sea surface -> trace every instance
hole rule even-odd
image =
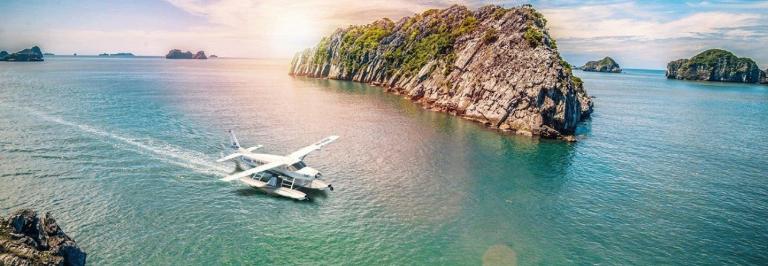
[[[768,86],[667,80],[661,70],[627,70],[621,74],[575,72],[595,99],[594,116],[580,126],[577,143],[503,135],[475,123],[440,113],[427,111],[405,99],[359,83],[289,77],[287,60],[186,60],[52,57],[41,63],[0,63],[0,216],[22,207],[51,211],[67,233],[87,251],[89,265],[151,265],[276,264],[339,265],[475,265],[498,262],[523,265],[600,264],[768,264]],[[215,163],[224,152],[228,129],[234,129],[244,146],[265,145],[260,151],[284,155],[333,134],[342,138],[306,159],[308,164],[322,171],[335,191],[310,194],[311,202],[299,202],[267,195],[241,184],[217,181],[235,169],[233,163]]]

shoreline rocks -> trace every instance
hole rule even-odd
[[[768,84],[768,68],[766,68],[766,70],[761,72],[761,76],[760,81],[761,84]]]
[[[177,49],[171,49],[165,57],[167,59],[207,59],[207,57],[204,52],[205,51],[199,51],[195,54],[193,54],[189,51],[183,52],[181,50]]]
[[[290,75],[355,81],[380,86],[390,92],[402,95],[430,110],[444,112],[482,123],[488,127],[511,133],[548,138],[571,139],[579,122],[589,117],[593,108],[592,100],[588,96],[580,79],[572,74],[570,65],[561,58],[554,39],[549,35],[544,17],[529,5],[508,9],[497,6],[486,6],[472,11],[463,6],[455,5],[445,9],[434,9],[395,21],[382,19],[369,24],[338,29],[331,35],[324,38],[313,48],[297,53],[291,63]]]
[[[595,72],[616,73],[621,73],[622,71],[621,67],[610,57],[606,57],[602,59],[597,61],[588,61],[584,66],[577,68],[583,71]]]
[[[33,62],[44,61],[44,56],[41,50],[38,46],[34,46],[34,47],[22,50],[15,53],[10,54],[5,51],[0,51],[0,61],[17,62]]]
[[[666,75],[668,79],[711,81],[749,83],[768,83],[765,77],[767,71],[760,70],[755,62],[749,58],[740,58],[728,51],[720,49],[709,49],[689,59],[679,59],[668,63],[667,68]]]
[[[77,246],[76,242],[64,233],[50,213],[45,213],[42,217],[38,217],[35,211],[28,209],[22,209],[11,213],[7,219],[0,217],[0,265],[85,265],[87,255],[81,248]]]

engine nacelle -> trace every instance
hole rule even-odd
[[[319,171],[313,168],[309,167],[305,167],[299,170],[295,172],[297,173],[306,176],[306,177],[317,178],[321,177],[322,175]]]

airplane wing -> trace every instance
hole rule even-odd
[[[232,181],[254,174],[265,171],[284,165],[284,163],[282,162],[272,162],[263,165],[240,172],[230,175],[220,179],[222,181]]]
[[[339,138],[337,137],[339,136],[330,136],[318,142],[303,148],[288,155],[287,157],[290,157],[295,158],[301,160],[307,155],[312,152],[319,149],[328,144],[329,144]]]

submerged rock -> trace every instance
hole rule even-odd
[[[729,82],[752,83],[757,83],[761,81],[761,77],[766,73],[759,69],[756,63],[751,58],[739,58],[730,52],[719,49],[709,49],[689,59],[680,59],[668,63],[666,74],[667,78],[672,79],[690,80],[713,81]]]
[[[573,75],[569,64],[560,57],[555,42],[545,27],[546,19],[529,5],[508,9],[496,6],[486,6],[472,12],[463,6],[456,5],[442,10],[433,9],[395,22],[388,19],[382,19],[367,25],[349,27],[337,30],[331,35],[322,39],[317,46],[299,53],[292,60],[290,75],[358,81],[383,86],[389,91],[403,95],[431,110],[446,112],[485,124],[489,127],[526,135],[557,138],[574,133],[578,122],[588,117],[592,111],[593,104],[583,87],[581,80]]]
[[[0,61],[20,62],[43,61],[44,56],[41,50],[38,46],[34,46],[34,47],[22,50],[18,52],[10,54],[4,51],[0,52]]]
[[[166,56],[165,55],[166,59],[208,59],[203,51],[199,51],[195,54],[193,54],[189,51],[183,52],[181,50],[177,49],[172,49],[174,50],[170,50]]]
[[[610,57],[606,57],[602,59],[597,61],[589,61],[583,66],[579,68],[584,71],[597,72],[619,73],[623,71],[618,64]]]
[[[12,213],[7,219],[0,218],[0,265],[85,265],[86,259],[86,253],[68,236],[63,232],[50,213],[46,213],[42,218],[38,218],[37,213],[29,209],[23,209]]]

